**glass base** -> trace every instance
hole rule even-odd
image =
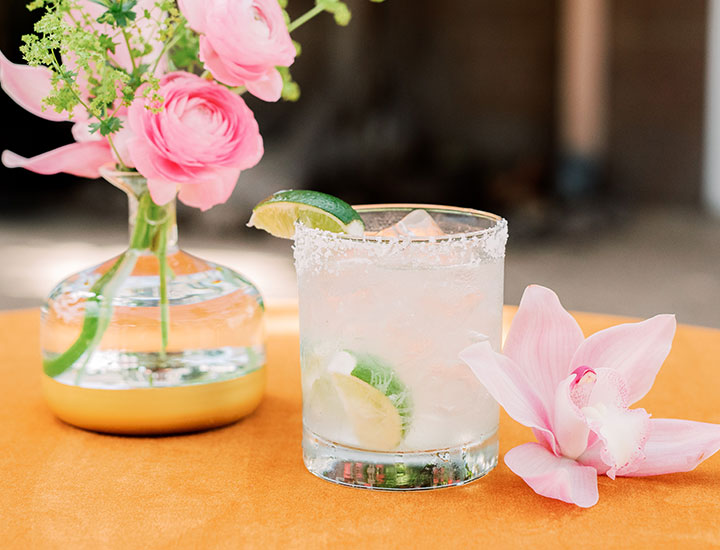
[[[318,477],[341,485],[382,490],[421,490],[453,486],[465,484],[484,476],[498,464],[498,442],[497,433],[480,442],[452,448],[420,452],[376,452],[353,448],[330,442],[316,435],[305,427],[303,435],[303,459],[308,470]]]
[[[150,435],[193,432],[222,426],[232,423],[253,412],[259,404],[264,392],[266,375],[264,367],[232,380],[182,386],[123,389],[99,389],[64,384],[46,375],[42,377],[43,392],[50,408],[61,420],[78,427],[99,432],[129,435]]]

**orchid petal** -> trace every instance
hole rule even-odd
[[[584,338],[582,331],[573,317],[563,308],[554,292],[541,286],[531,285],[525,290],[518,310],[514,318],[504,346],[504,353],[522,368],[529,382],[544,402],[546,410],[552,410],[556,388],[560,382],[568,376],[571,371],[571,360]]]
[[[560,453],[555,435],[551,430],[542,428],[532,428],[533,433],[538,442],[539,442],[547,448],[553,451],[555,454],[560,455]]]
[[[592,335],[580,345],[572,359],[571,368],[587,365],[593,369],[608,368],[618,371],[626,381],[628,389],[628,405],[633,404],[645,395],[651,388],[658,372],[670,350],[676,327],[675,317],[671,315],[659,315],[642,322],[622,324],[603,330]]]
[[[134,168],[135,166],[129,148],[129,143],[136,138],[132,130],[125,126],[122,129],[115,133],[113,138],[114,150],[113,155],[118,162],[130,168]]]
[[[203,211],[205,211],[216,205],[227,201],[235,187],[240,173],[240,169],[226,169],[217,171],[217,175],[218,179],[210,182],[204,182],[181,184],[178,198],[186,205],[199,208]]]
[[[590,430],[585,417],[571,397],[571,389],[583,380],[574,374],[559,383],[556,393],[553,420],[553,432],[557,441],[562,455],[574,460],[583,453],[587,447]]]
[[[147,181],[148,189],[153,202],[158,205],[165,205],[175,198],[177,191],[178,184],[158,179],[148,178]]]
[[[545,440],[553,451],[556,451],[555,439],[551,431],[547,412],[543,405],[542,401],[519,368],[510,359],[493,351],[489,343],[485,341],[474,344],[462,350],[459,356],[471,369],[480,382],[484,385],[493,398],[500,404],[511,417],[522,424],[544,434]]]
[[[598,502],[597,471],[589,466],[584,466],[573,460],[557,456],[538,443],[527,443],[512,449],[505,454],[504,460],[506,465],[516,474],[521,477],[537,494],[577,505],[584,508],[592,506]]]
[[[281,96],[283,84],[281,75],[277,69],[273,68],[257,80],[249,80],[245,82],[245,86],[250,93],[260,99],[269,102],[275,102],[279,100]]]
[[[610,470],[610,466],[603,460],[603,455],[606,454],[604,441],[591,432],[589,439],[589,443],[586,449],[581,456],[576,459],[580,464],[592,467],[596,470],[598,475],[606,474]]]
[[[53,121],[65,121],[70,119],[67,112],[58,113],[44,105],[43,100],[52,92],[51,77],[52,73],[49,69],[42,67],[32,67],[27,65],[15,64],[11,62],[0,52],[0,84],[5,92],[19,105],[29,112],[39,117]]]
[[[626,473],[618,473],[618,475],[637,476],[646,476],[691,471],[702,462],[720,450],[720,425],[707,423],[674,419],[650,419],[649,436],[645,444],[645,460],[638,465],[634,471]]]
[[[25,158],[7,150],[2,153],[2,163],[9,168],[24,168],[33,172],[46,175],[63,172],[86,178],[100,178],[99,169],[102,165],[113,160],[109,146],[105,140],[70,144],[31,158]]]
[[[101,141],[104,139],[99,132],[92,133],[90,127],[90,123],[86,122],[76,122],[72,127],[71,131],[72,135],[76,142],[80,142]]]

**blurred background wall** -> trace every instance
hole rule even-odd
[[[702,195],[707,29],[709,13],[708,0],[579,0],[388,0],[382,4],[350,0],[354,20],[348,28],[337,28],[329,16],[320,17],[293,34],[304,47],[292,70],[303,91],[298,104],[265,104],[251,97],[246,99],[258,118],[267,153],[259,166],[243,174],[232,200],[204,214],[184,208],[180,212],[183,235],[189,229],[206,239],[260,238],[243,230],[253,204],[277,189],[307,187],[338,195],[353,203],[404,201],[452,204],[497,211],[511,220],[511,248],[525,272],[514,276],[508,263],[509,302],[517,302],[523,284],[535,281],[561,288],[565,269],[581,271],[603,288],[598,265],[611,263],[607,270],[625,272],[623,282],[645,288],[641,275],[664,269],[662,258],[676,256],[672,243],[685,250],[684,237],[715,248],[695,257],[683,257],[683,276],[695,277],[677,299],[657,306],[706,302],[695,295],[711,293],[715,306],[720,299],[720,256],[716,221],[705,215]],[[19,235],[15,219],[65,227],[73,223],[118,228],[125,223],[124,196],[109,185],[60,175],[47,177],[1,167],[0,217]],[[37,120],[2,95],[0,101],[4,124],[0,147],[30,156],[70,141],[70,125]],[[0,49],[18,63],[20,36],[30,30],[35,16],[24,11],[25,0],[7,0],[0,3]],[[655,298],[609,305],[601,291],[596,302],[583,300],[584,285],[567,281],[570,306],[641,315],[652,309]],[[672,225],[677,217],[700,227],[688,237]],[[296,16],[312,6],[311,0],[290,0],[290,12]],[[707,311],[689,321],[720,325],[720,315]],[[618,295],[616,279],[609,279],[610,295]],[[626,263],[640,262],[632,275]]]
[[[346,29],[336,27],[328,16],[314,21],[296,32],[305,50],[293,69],[304,95],[298,104],[268,105],[249,97],[260,123],[272,162],[284,163],[295,186],[311,186],[346,196],[350,201],[427,201],[515,209],[533,201],[558,199],[554,182],[558,162],[558,109],[562,3],[558,0],[448,0],[441,4],[428,0],[388,0],[383,6],[355,0],[353,23]],[[668,201],[696,205],[700,203],[707,4],[706,0],[610,0],[599,3],[608,5],[607,131],[609,136],[597,196],[627,203]],[[52,124],[27,114],[4,95],[0,100],[6,130],[1,134],[2,146],[30,156],[69,141],[69,124]],[[2,167],[0,174],[12,194],[3,201],[4,209],[39,208],[38,188],[42,188],[48,202],[57,208],[56,192],[74,203],[74,187],[92,185],[66,176],[48,178]],[[12,0],[0,4],[0,49],[18,63],[21,36],[30,30],[35,15],[26,12],[23,0]],[[300,14],[312,2],[293,0],[292,11]],[[255,186],[252,171],[243,176],[242,185]],[[275,190],[270,183],[263,193]]]

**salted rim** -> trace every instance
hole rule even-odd
[[[357,236],[344,233],[336,233],[326,230],[307,227],[301,224],[296,224],[296,231],[299,229],[304,232],[314,233],[340,240],[363,242],[376,242],[395,243],[399,241],[408,242],[427,242],[434,243],[488,236],[507,227],[507,221],[500,216],[489,212],[475,209],[431,204],[411,203],[386,203],[380,204],[355,205],[351,206],[360,214],[368,212],[401,211],[411,211],[417,209],[421,209],[431,212],[449,213],[458,214],[485,219],[495,223],[489,227],[473,231],[435,236],[422,237],[365,235]]]

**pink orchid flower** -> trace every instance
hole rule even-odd
[[[98,134],[90,134],[88,130],[89,126],[88,115],[79,105],[72,113],[63,112],[59,113],[45,106],[42,100],[52,92],[51,78],[53,73],[47,68],[12,63],[0,51],[0,86],[17,104],[36,116],[52,121],[75,121],[72,131],[75,142],[31,158],[27,158],[10,151],[4,151],[0,160],[7,168],[22,168],[45,175],[61,173],[67,173],[81,177],[92,178],[100,177],[99,167],[109,162],[117,161],[107,141]],[[116,53],[112,57],[119,66],[129,70],[132,66],[127,45],[121,41],[117,46]],[[88,0],[78,0],[78,7],[96,19],[106,9]],[[138,14],[146,9],[153,13],[158,11],[155,0],[140,0],[133,10]],[[167,61],[163,58],[158,64],[155,75],[162,74],[167,68]],[[76,67],[71,54],[63,57],[63,61],[71,70]],[[87,99],[87,87],[81,80],[80,85],[82,95]],[[159,41],[153,40],[154,51],[158,51],[163,46]],[[109,32],[110,26],[100,24],[98,28]],[[148,27],[148,23],[144,20],[139,23],[140,28]],[[121,109],[118,113],[122,118],[127,109]],[[124,156],[121,149],[120,153],[124,160]]]
[[[628,409],[649,391],[661,366],[670,350],[676,326],[674,315],[660,315],[639,323],[622,324],[599,332],[586,339],[576,321],[561,305],[555,293],[541,286],[531,286],[526,289],[504,345],[504,354],[495,353],[485,341],[464,349],[460,355],[491,394],[513,419],[532,429],[538,441],[515,447],[505,454],[505,464],[539,494],[588,508],[598,501],[597,476],[643,476],[689,471],[720,449],[720,425],[672,419],[651,419],[645,409]]]
[[[87,116],[78,108],[72,117],[78,121],[73,127],[73,132],[76,142],[31,158],[26,158],[7,150],[2,153],[1,161],[7,168],[24,168],[40,174],[54,174],[63,172],[82,177],[93,178],[100,177],[99,167],[113,159],[111,150],[106,140],[90,135],[85,131],[87,127]],[[44,107],[43,100],[51,91],[51,71],[42,67],[34,67],[11,63],[0,51],[0,84],[5,92],[19,105],[36,116],[52,121],[70,121],[70,116],[67,112],[59,113]]]

